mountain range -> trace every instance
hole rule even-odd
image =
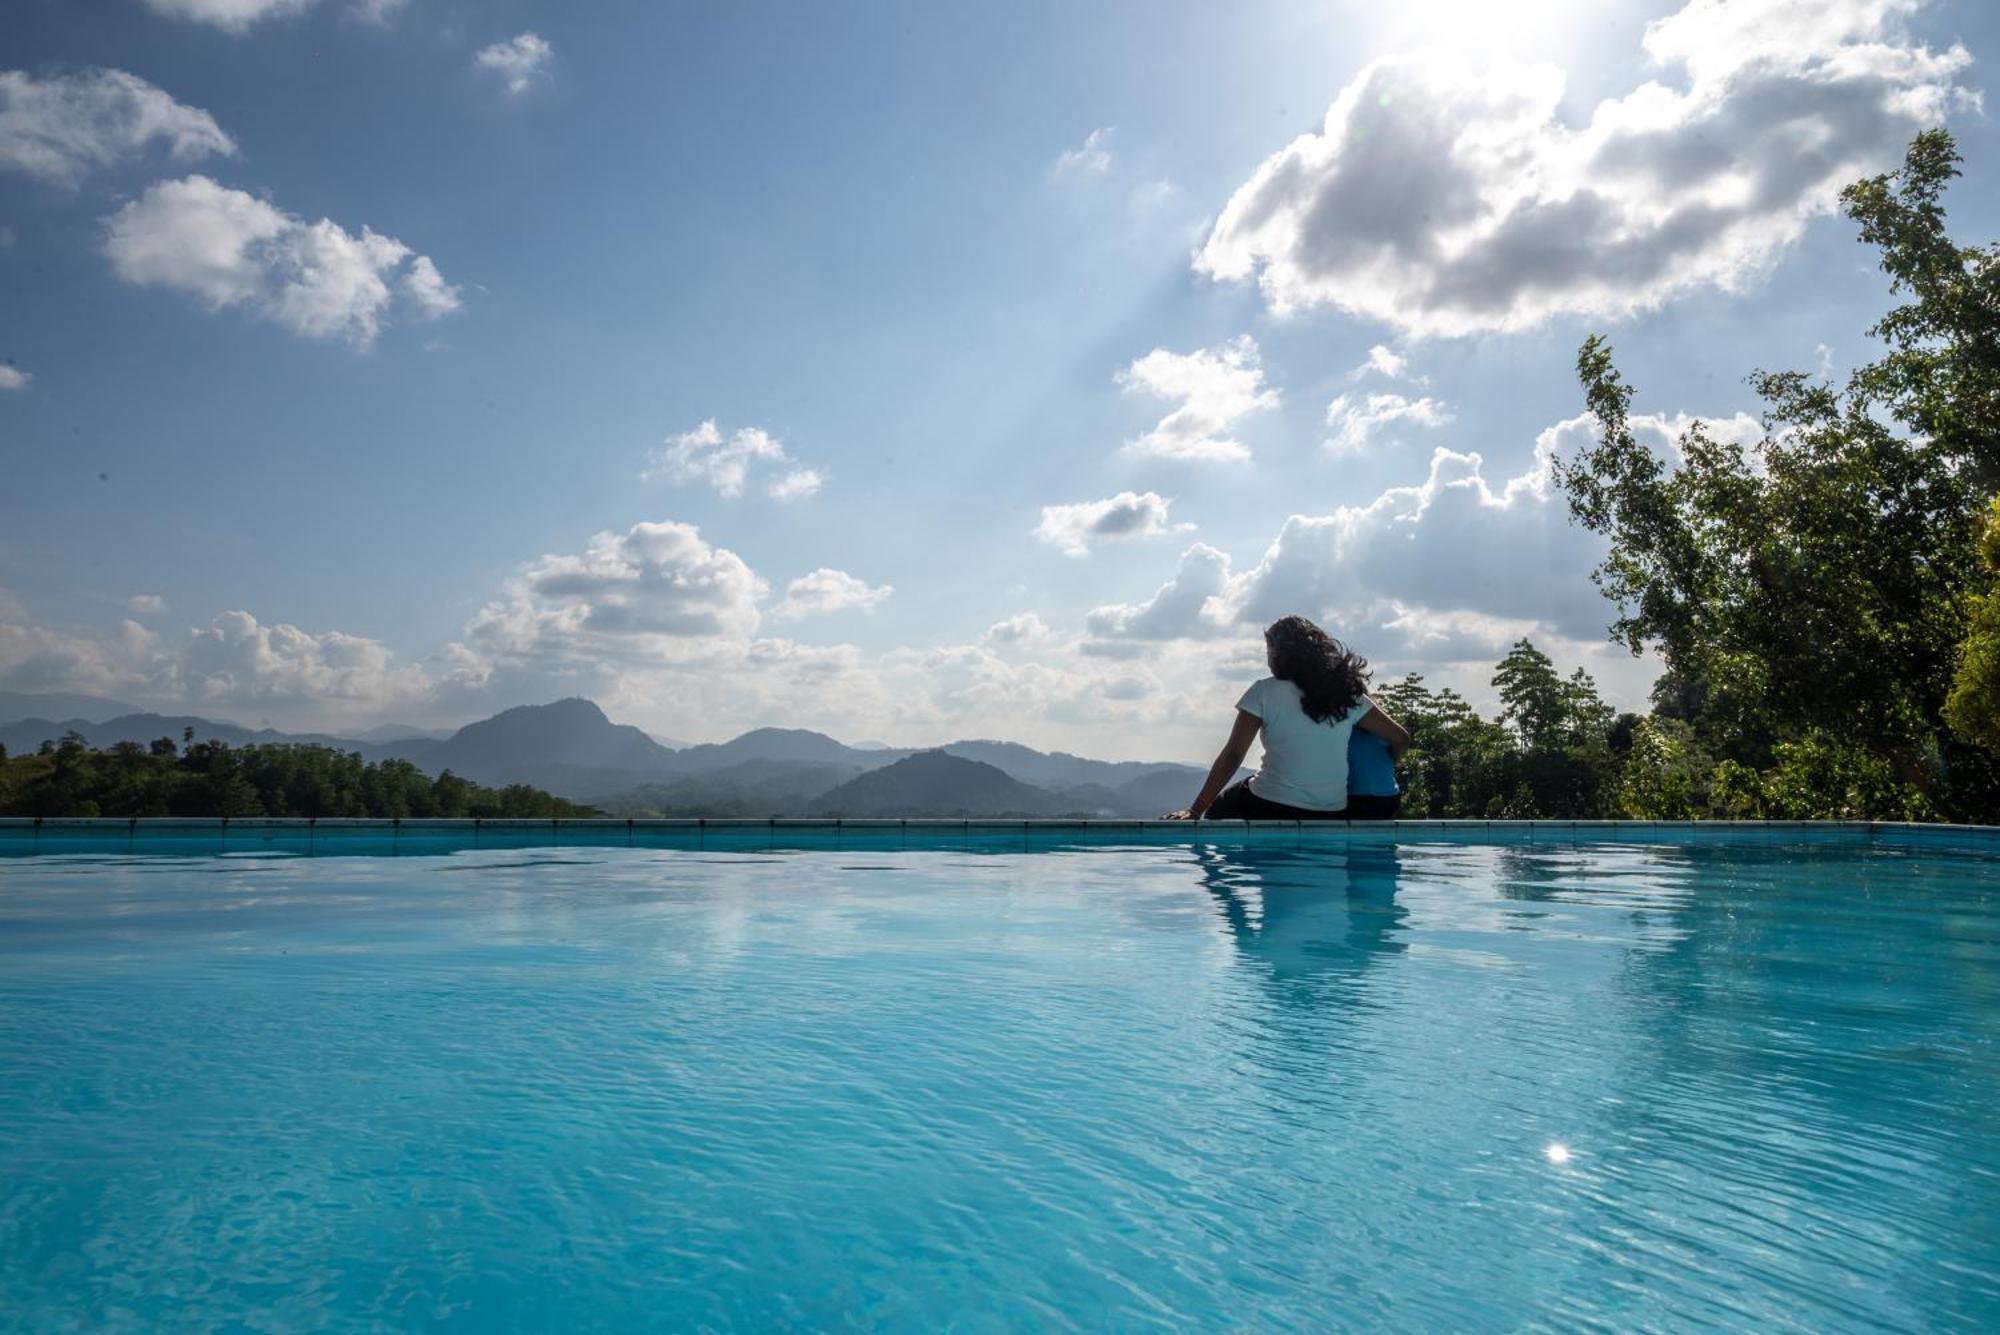
[[[1184,764],[1103,761],[1001,741],[964,740],[918,750],[869,743],[853,747],[816,731],[760,727],[726,742],[671,747],[635,727],[613,723],[594,702],[578,698],[509,709],[441,736],[392,724],[352,737],[256,730],[217,720],[137,712],[119,702],[88,697],[0,693],[0,744],[16,755],[74,730],[94,747],[192,735],[229,744],[311,743],[357,752],[370,761],[404,760],[433,775],[446,770],[488,786],[525,783],[615,814],[732,817],[839,815],[855,817],[978,816],[1153,817],[1191,801],[1206,771]]]

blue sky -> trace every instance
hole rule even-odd
[[[280,727],[459,722],[502,706],[581,692],[654,731],[702,740],[773,722],[907,744],[989,734],[1109,756],[1199,758],[1255,668],[1257,622],[1284,609],[1319,616],[1387,670],[1416,669],[1484,700],[1490,662],[1523,632],[1636,706],[1651,670],[1603,643],[1588,541],[1568,527],[1536,456],[1577,442],[1574,348],[1602,328],[1667,440],[1682,413],[1754,435],[1753,366],[1851,367],[1887,290],[1830,200],[1840,181],[1889,166],[1913,129],[1942,119],[1958,136],[1968,175],[1950,201],[1961,238],[1991,239],[1999,145],[1978,100],[1996,21],[1982,5],[1911,0],[1651,3],[896,6],[360,3],[355,0],[20,0],[0,17],[0,361],[0,688],[84,690]]]

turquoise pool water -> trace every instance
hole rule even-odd
[[[1093,840],[1023,853],[992,842],[888,849],[504,848],[404,857],[120,853],[0,858],[0,1328],[818,1329],[1735,1327],[1764,1329],[1995,1328],[2000,1308],[2000,861],[1980,850],[1849,840],[1475,844],[1298,838],[1145,845]]]

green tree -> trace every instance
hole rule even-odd
[[[1774,776],[1787,810],[1812,807],[1807,776],[1833,784],[1816,815],[1882,807],[1990,814],[2000,793],[1991,756],[1967,746],[1942,720],[1978,574],[1977,513],[2000,468],[2000,268],[1991,249],[1955,247],[1945,234],[1941,196],[1958,163],[1949,135],[1936,130],[1917,137],[1900,172],[1857,183],[1842,198],[1899,293],[1910,296],[1871,331],[1888,345],[1887,355],[1837,388],[1797,372],[1756,373],[1751,382],[1765,403],[1764,437],[1747,448],[1695,426],[1680,438],[1678,463],[1656,456],[1630,429],[1631,392],[1601,337],[1585,342],[1577,366],[1599,434],[1593,447],[1556,464],[1574,518],[1611,542],[1595,578],[1620,609],[1612,634],[1634,652],[1655,648],[1700,747],[1738,766]],[[1876,791],[1882,781],[1899,790],[1893,801]]]
[[[1961,648],[1945,710],[1946,721],[1958,735],[1990,749],[2000,749],[2000,499],[1996,499],[1988,510],[1978,549],[1988,576],[1988,588],[1971,599],[1968,632]]]

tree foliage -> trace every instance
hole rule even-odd
[[[1611,633],[1635,653],[1653,648],[1666,663],[1655,714],[1687,725],[1641,738],[1652,786],[1632,796],[1644,804],[1679,801],[1678,756],[1714,756],[1727,781],[1686,797],[1691,805],[1778,815],[1990,816],[2000,798],[2000,778],[1977,730],[1947,721],[1945,706],[1962,663],[1979,659],[1968,641],[1985,573],[1979,555],[1980,514],[2000,472],[2000,253],[1950,241],[1940,199],[1959,162],[1950,137],[1939,129],[1917,137],[1900,171],[1851,185],[1842,200],[1904,301],[1870,331],[1886,345],[1885,355],[1836,386],[1796,371],[1758,372],[1749,381],[1765,403],[1763,437],[1747,447],[1694,426],[1678,441],[1678,459],[1662,459],[1633,434],[1629,419],[1633,394],[1599,336],[1583,344],[1577,369],[1598,430],[1594,446],[1556,464],[1574,519],[1611,542],[1595,578],[1620,611]],[[1975,693],[1957,713],[1972,720]]]
[[[520,783],[497,789],[476,785],[447,771],[432,778],[404,760],[365,762],[359,754],[318,745],[278,744],[233,747],[210,740],[181,747],[165,737],[143,747],[132,741],[93,751],[78,734],[72,733],[32,754],[0,759],[0,814],[21,816],[348,817],[407,818],[542,818],[595,815],[594,811]]]

